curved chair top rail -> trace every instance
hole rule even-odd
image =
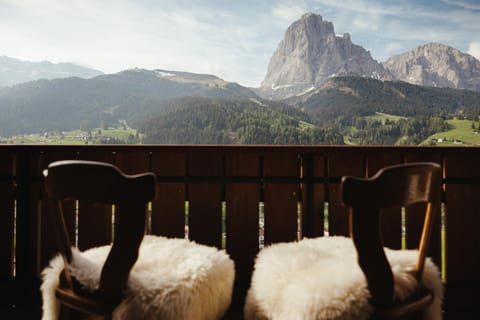
[[[342,198],[345,205],[353,207],[364,206],[386,208],[396,206],[407,206],[417,202],[427,202],[432,199],[434,193],[438,191],[434,189],[441,181],[441,168],[439,164],[432,162],[416,162],[407,164],[395,165],[386,167],[378,171],[375,175],[370,178],[342,177]],[[364,194],[368,192],[375,196],[374,201],[366,201]],[[362,187],[365,191],[359,192]]]
[[[130,198],[146,202],[153,200],[155,197],[155,188],[156,178],[153,173],[146,173],[134,175],[127,175],[121,172],[116,166],[107,163],[92,161],[74,160],[54,161],[44,170],[45,184],[47,195],[53,199],[57,200],[61,200],[70,198],[78,200],[85,200],[93,202],[99,201],[107,203],[113,203],[125,199],[125,194],[129,195],[127,199]]]

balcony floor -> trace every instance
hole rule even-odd
[[[13,307],[6,307],[4,306],[0,307],[0,319],[29,319],[33,320],[37,319],[41,319],[41,306],[24,306],[12,308]]]
[[[41,319],[42,312],[41,311],[41,306],[25,306],[13,308],[6,307],[2,306],[0,309],[0,319],[17,320],[21,320],[25,319],[34,320]],[[243,318],[242,310],[240,309],[238,310],[231,310],[225,315],[224,320],[242,320]]]
[[[14,320],[27,319],[32,320],[41,319],[41,306],[25,306],[13,308],[2,306],[0,309],[0,319],[10,319]],[[469,320],[478,318],[478,314],[474,314],[473,310],[453,310],[443,316],[443,320]],[[224,316],[223,320],[242,320],[243,318],[242,309],[232,309]]]

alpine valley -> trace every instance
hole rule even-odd
[[[85,131],[122,125],[138,131],[135,143],[276,144],[367,144],[414,145],[439,142],[432,136],[445,134],[459,121],[467,121],[472,135],[478,134],[480,109],[480,61],[454,48],[438,43],[428,43],[379,63],[361,46],[353,43],[349,33],[339,36],[335,34],[333,23],[326,21],[318,14],[306,13],[289,27],[270,60],[266,75],[259,88],[247,88],[212,75],[166,70],[132,69],[113,74],[103,74],[99,71],[68,64],[61,65],[28,63],[28,74],[41,74],[36,68],[43,68],[44,75],[39,79],[19,78],[21,68],[26,68],[26,64],[12,58],[0,57],[0,142],[8,143],[11,136],[39,133],[52,135],[81,128]],[[45,67],[54,68],[53,74],[45,71]],[[60,78],[54,74],[68,75]]]

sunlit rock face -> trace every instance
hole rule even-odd
[[[392,79],[391,75],[377,61],[372,58],[370,53],[362,47],[352,43],[350,35],[347,33],[342,36],[335,35],[333,23],[323,20],[320,15],[307,13],[289,27],[285,33],[284,39],[280,43],[270,60],[267,73],[261,85],[259,92],[264,97],[277,100],[299,95],[319,87],[333,76],[348,75],[371,77],[379,79]]]
[[[480,61],[468,54],[463,53],[457,49],[438,43],[430,43],[418,47],[399,55],[393,56],[383,63],[384,67],[390,71],[396,79],[419,85],[439,87],[447,87],[480,91]]]

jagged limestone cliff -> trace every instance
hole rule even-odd
[[[319,87],[333,76],[348,75],[371,77],[378,79],[391,79],[390,74],[375,60],[371,56],[369,52],[362,47],[352,43],[350,35],[346,33],[341,37],[335,35],[333,23],[323,20],[321,16],[313,13],[307,13],[289,27],[286,32],[284,38],[280,43],[270,60],[267,73],[258,92],[263,96],[272,99],[282,99],[303,93]]]
[[[457,49],[438,43],[429,43],[413,49],[405,53],[391,57],[387,61],[383,63],[384,67],[390,71],[396,79],[419,85],[439,87],[447,87],[480,91],[480,61],[468,54],[463,53]]]

